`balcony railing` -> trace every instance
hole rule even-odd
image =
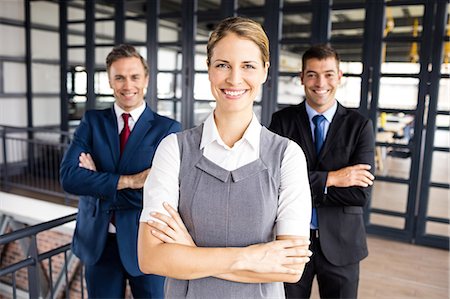
[[[23,228],[0,236],[0,248],[4,248],[16,242],[22,243],[22,247],[25,251],[25,258],[20,259],[9,265],[2,265],[0,269],[0,280],[2,284],[10,286],[10,298],[14,298],[23,297],[23,293],[28,294],[28,298],[84,298],[85,294],[83,268],[81,263],[70,250],[71,246],[70,242],[44,252],[39,247],[38,234],[52,230],[76,219],[76,214],[72,214],[54,220]],[[23,286],[23,282],[27,280],[27,286]],[[0,223],[5,221],[4,215]],[[21,280],[22,284],[19,286],[18,280]],[[21,292],[22,296],[18,296],[18,292]]]
[[[0,126],[0,178],[3,190],[10,192],[15,189],[62,198],[68,203],[73,200],[77,200],[75,196],[65,193],[61,187],[59,180],[59,168],[61,160],[71,138],[69,133],[49,128],[31,128],[4,126]]]

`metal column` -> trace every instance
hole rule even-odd
[[[182,5],[182,19],[183,23],[182,30],[182,93],[181,122],[184,129],[193,127],[194,123],[194,96],[193,92],[194,86],[195,74],[194,65],[196,28],[197,24],[197,0],[183,0]]]

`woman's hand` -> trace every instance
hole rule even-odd
[[[160,240],[165,243],[173,243],[183,245],[197,247],[193,240],[183,222],[178,212],[172,207],[167,203],[163,203],[164,207],[170,216],[163,214],[155,212],[151,213],[151,216],[157,219],[162,222],[150,220],[146,223],[151,227],[151,234]]]
[[[310,260],[309,257],[313,254],[306,248],[309,244],[309,240],[305,239],[287,239],[285,240],[278,240],[267,243],[253,245],[246,247],[242,259],[235,265],[236,270],[246,270],[261,273],[273,273],[301,275],[303,271],[304,264]]]

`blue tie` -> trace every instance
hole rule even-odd
[[[322,115],[315,115],[312,120],[315,126],[314,133],[315,148],[316,150],[317,155],[319,154],[324,142],[323,126],[322,125],[323,121],[325,121],[325,117]]]
[[[324,142],[324,134],[322,126],[323,121],[325,121],[325,117],[322,115],[315,115],[312,120],[315,126],[314,131],[314,135],[315,147],[317,155],[319,155],[319,154]],[[316,208],[313,207],[312,210],[311,222],[311,226],[314,230],[318,228],[318,221]]]

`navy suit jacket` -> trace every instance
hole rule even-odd
[[[304,101],[301,104],[283,109],[273,114],[269,129],[298,143],[306,154],[310,184],[312,191],[313,206],[317,208],[319,228],[319,235],[322,251],[329,262],[335,265],[340,266],[354,263],[359,261],[368,255],[363,214],[363,207],[368,203],[371,193],[371,187],[364,188],[358,187],[329,187],[324,194],[328,172],[361,163],[372,165],[371,173],[374,169],[374,134],[371,121],[354,110],[346,108],[339,104],[328,131],[326,138],[318,157],[316,153],[309,121]]]
[[[72,247],[73,252],[86,264],[91,265],[96,263],[101,256],[105,245],[112,211],[114,210],[118,244],[120,256],[125,269],[133,276],[143,275],[138,266],[137,253],[137,242],[139,219],[142,208],[143,189],[129,189],[117,190],[117,186],[120,175],[136,174],[152,166],[152,160],[156,149],[160,141],[169,134],[181,130],[181,125],[176,121],[156,114],[147,106],[132,130],[122,156],[120,154],[118,127],[116,116],[113,108],[102,110],[91,110],[86,112],[79,126],[76,130],[72,141],[61,162],[60,177],[64,190],[73,194],[80,195],[79,208],[73,240]],[[79,157],[82,152],[90,153],[95,163],[97,171],[92,171],[79,167]]]

